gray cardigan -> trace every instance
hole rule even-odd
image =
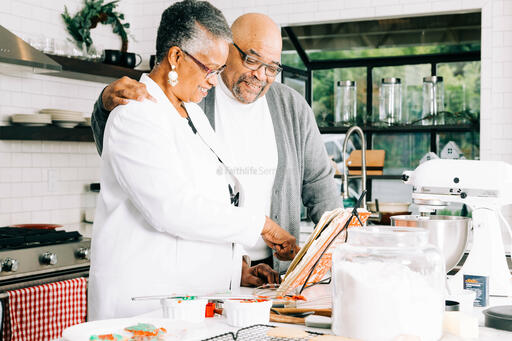
[[[271,85],[266,97],[273,123],[278,153],[278,163],[272,193],[270,217],[299,240],[300,228],[300,198],[309,211],[310,216],[315,224],[324,212],[342,206],[342,200],[334,181],[334,172],[322,141],[312,110],[305,100],[298,92],[283,84],[275,82]],[[92,127],[98,151],[101,155],[104,126],[109,113],[103,110],[101,95],[95,105],[92,117]],[[205,99],[199,104],[215,130],[215,88],[209,91]],[[274,259],[274,268],[281,273],[286,270],[289,262],[280,262]]]

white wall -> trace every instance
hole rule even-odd
[[[85,190],[90,182],[99,182],[100,160],[93,143],[79,142],[15,141],[0,140],[0,226],[13,223],[59,223],[68,225],[77,224],[82,220],[85,208],[94,207],[96,195]],[[9,72],[5,74],[0,73],[0,125],[8,124],[9,116],[14,113],[32,113],[43,108],[56,108],[80,111],[90,116],[95,99],[106,84],[74,80],[34,74],[27,71]],[[68,36],[60,17],[65,4],[73,14],[82,5],[82,0],[63,1],[25,0],[2,0],[0,7],[0,24],[25,39],[29,38],[38,39],[43,36],[53,38],[62,44]],[[94,41],[104,48],[120,48],[120,40],[111,33],[111,27],[100,27],[92,31]]]

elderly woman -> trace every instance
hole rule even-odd
[[[130,298],[136,296],[166,294],[195,294],[221,292],[234,289],[240,285],[241,273],[251,271],[246,264],[242,266],[243,246],[249,247],[256,243],[260,235],[283,258],[292,259],[296,250],[295,239],[261,212],[237,206],[243,199],[243,193],[225,161],[221,146],[217,142],[207,119],[197,104],[217,82],[217,75],[223,70],[227,57],[231,34],[225,19],[220,11],[207,2],[187,0],[171,5],[162,15],[157,38],[157,65],[149,75],[143,75],[141,81],[156,101],[130,102],[126,105],[117,107],[111,114],[105,130],[101,184],[93,235],[89,293],[89,316],[90,320],[131,316],[158,309],[159,301],[132,302]],[[278,275],[259,267],[253,274],[267,276],[267,281],[276,282]]]

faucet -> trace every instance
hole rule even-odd
[[[361,139],[362,157],[362,190],[365,191],[366,189],[367,174],[366,173],[366,143],[364,133],[362,129],[358,126],[353,126],[348,129],[343,143],[342,154],[344,166],[343,169],[343,190],[344,188],[343,197],[344,199],[348,199],[348,169],[345,156],[348,142],[351,135],[355,132],[359,134]],[[362,204],[364,209],[368,208],[367,207],[366,200],[363,200]]]

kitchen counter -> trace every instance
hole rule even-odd
[[[194,340],[212,337],[228,332],[236,332],[239,328],[231,327],[226,323],[226,319],[222,316],[215,316],[217,317],[207,319],[202,323],[194,327],[194,337],[186,339],[189,340]],[[479,318],[479,336],[478,340],[483,341],[495,341],[512,340],[512,332],[503,331],[495,329],[484,327],[484,316],[481,312],[486,308],[478,308],[474,307],[473,314]],[[324,329],[312,328],[296,325],[276,323],[270,323],[268,324],[279,326],[290,326],[325,334],[333,334],[330,329]],[[512,305],[512,297],[491,297],[490,301],[491,306],[500,305]],[[142,322],[145,317],[162,318],[162,311],[155,311],[150,313],[138,316],[140,317]],[[439,341],[457,341],[463,339],[450,335],[446,335]],[[251,294],[253,289],[247,288],[241,288],[240,294]]]

